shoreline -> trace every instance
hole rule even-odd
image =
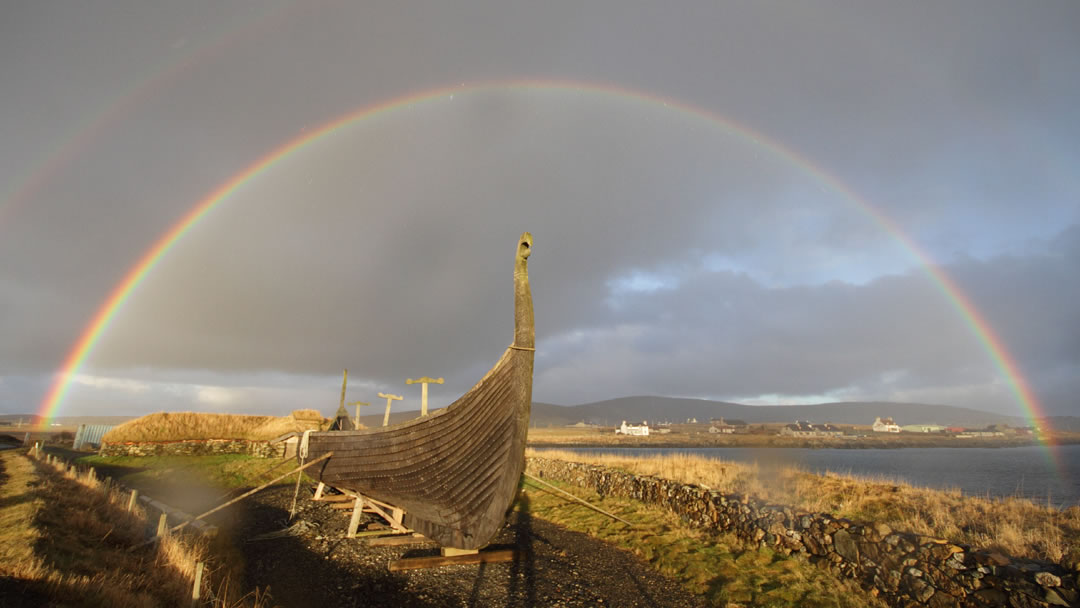
[[[835,449],[863,450],[868,449],[957,448],[997,448],[1040,447],[1048,445],[1035,439],[1011,440],[991,439],[955,439],[922,441],[905,439],[885,441],[876,440],[866,441],[856,440],[831,440],[813,439],[778,441],[771,437],[763,437],[759,440],[747,439],[736,441],[710,441],[622,438],[615,441],[584,438],[568,438],[564,440],[536,439],[527,441],[527,447],[544,449],[557,448],[583,448],[612,449],[639,448],[690,449],[713,448],[762,448]],[[1055,439],[1048,447],[1080,444],[1080,436]]]

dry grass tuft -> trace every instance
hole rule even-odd
[[[637,474],[661,477],[684,483],[699,484],[716,491],[748,494],[769,502],[786,504],[805,511],[830,513],[838,517],[885,523],[895,530],[942,538],[983,549],[996,549],[1018,557],[1042,559],[1073,566],[1080,564],[1080,506],[1060,510],[1021,498],[994,499],[964,496],[958,491],[943,491],[916,487],[892,480],[872,479],[832,473],[817,475],[794,467],[764,469],[757,466],[683,454],[645,456],[597,455],[563,451],[529,451],[526,455],[601,465]]]
[[[960,542],[979,548],[999,550],[1016,556],[1048,560],[1069,565],[1080,564],[1080,506],[1061,510],[1016,496],[999,499],[965,496],[957,490],[945,491],[917,487],[893,480],[871,479],[844,474],[831,473],[817,475],[789,467],[779,474],[780,484],[766,492],[767,499],[792,503],[806,510],[829,512],[847,518],[881,521],[896,529]]]
[[[127,495],[106,491],[89,471],[76,474],[65,465],[53,467],[42,461],[34,462],[13,450],[0,455],[0,577],[25,599],[47,605],[151,607],[190,604],[196,562],[208,560],[209,549],[202,537],[166,537],[154,545],[144,545],[150,527],[141,505],[130,513],[126,511]],[[236,598],[218,595],[212,606],[238,606]],[[206,598],[211,588],[211,578],[204,575]]]
[[[589,490],[556,482],[559,487],[633,523],[633,529],[526,482],[515,506],[516,511],[545,519],[604,540],[635,553],[667,576],[672,577],[693,593],[704,596],[711,606],[790,606],[858,608],[883,606],[882,602],[861,591],[853,580],[843,580],[798,558],[784,556],[765,548],[748,547],[731,533],[713,534],[688,527],[669,511],[628,499],[601,497]]]
[[[165,441],[215,439],[231,439],[263,441],[273,439],[289,432],[301,432],[307,430],[317,430],[323,427],[325,420],[314,410],[297,410],[293,415],[282,417],[185,412],[176,413],[158,412],[121,424],[104,435],[103,441],[113,443],[151,441]]]

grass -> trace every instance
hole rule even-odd
[[[901,482],[832,473],[816,475],[794,467],[767,469],[750,464],[737,463],[684,454],[646,456],[594,455],[563,451],[529,451],[526,455],[601,465],[631,473],[661,477],[685,483],[703,485],[715,491],[748,494],[769,502],[787,504],[806,511],[830,513],[839,517],[885,523],[894,529],[947,539],[977,548],[999,550],[1015,556],[1049,560],[1073,567],[1080,564],[1080,506],[1060,510],[1021,498],[994,499],[964,496],[958,491],[942,491],[915,487]]]
[[[316,410],[298,410],[285,417],[183,412],[176,413],[160,412],[129,421],[115,427],[104,435],[103,441],[111,443],[219,439],[230,439],[264,441],[276,438],[287,433],[325,428],[328,423]]]
[[[732,534],[711,534],[688,527],[668,511],[631,500],[609,497],[601,498],[589,490],[554,482],[558,486],[634,524],[632,529],[601,514],[526,482],[515,508],[574,530],[589,534],[635,553],[666,575],[678,581],[692,593],[705,597],[712,606],[810,606],[851,607],[884,606],[881,602],[860,589],[853,581],[843,581],[801,559],[784,556],[768,549],[747,547]]]
[[[166,605],[185,605],[190,601],[196,561],[207,561],[209,548],[206,540],[169,536],[153,546],[142,545],[147,536],[146,513],[138,506],[132,513],[126,512],[126,497],[113,492],[105,493],[96,479],[54,468],[41,461],[36,465],[18,449],[0,453],[0,578],[6,578],[25,599],[54,605],[151,607]],[[217,606],[238,606],[239,599],[229,599],[219,586]],[[206,593],[218,572],[211,572],[205,577]]]

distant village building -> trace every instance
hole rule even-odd
[[[894,421],[891,417],[884,418],[878,417],[874,421],[872,428],[874,432],[880,432],[899,433],[901,429]]]
[[[779,432],[780,435],[799,437],[821,437],[842,436],[843,432],[832,425],[828,423],[822,424],[814,424],[804,421],[797,421],[796,423],[785,425]]]
[[[615,433],[618,434],[642,436],[649,436],[649,428],[646,420],[638,424],[628,424],[627,421],[623,420],[620,427],[615,429]]]
[[[967,430],[966,429],[965,427],[954,426],[950,426],[946,428],[946,432],[953,433],[961,433]]]
[[[718,434],[733,434],[735,431],[735,426],[731,424],[725,423],[723,417],[716,419],[711,419],[711,425],[709,428],[709,433]]]
[[[905,432],[922,433],[936,433],[945,431],[946,427],[934,424],[916,424],[912,425],[905,425],[901,427],[901,430]]]
[[[689,424],[696,424],[699,422],[698,421],[695,416],[687,419],[686,423]]]
[[[973,431],[965,431],[957,435],[958,438],[992,437],[1002,437],[1006,434],[1000,431],[984,430],[975,430]]]

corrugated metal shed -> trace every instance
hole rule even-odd
[[[78,427],[73,444],[73,449],[78,450],[85,446],[90,446],[96,448],[100,446],[103,435],[114,427],[114,425],[89,425],[83,424]]]

